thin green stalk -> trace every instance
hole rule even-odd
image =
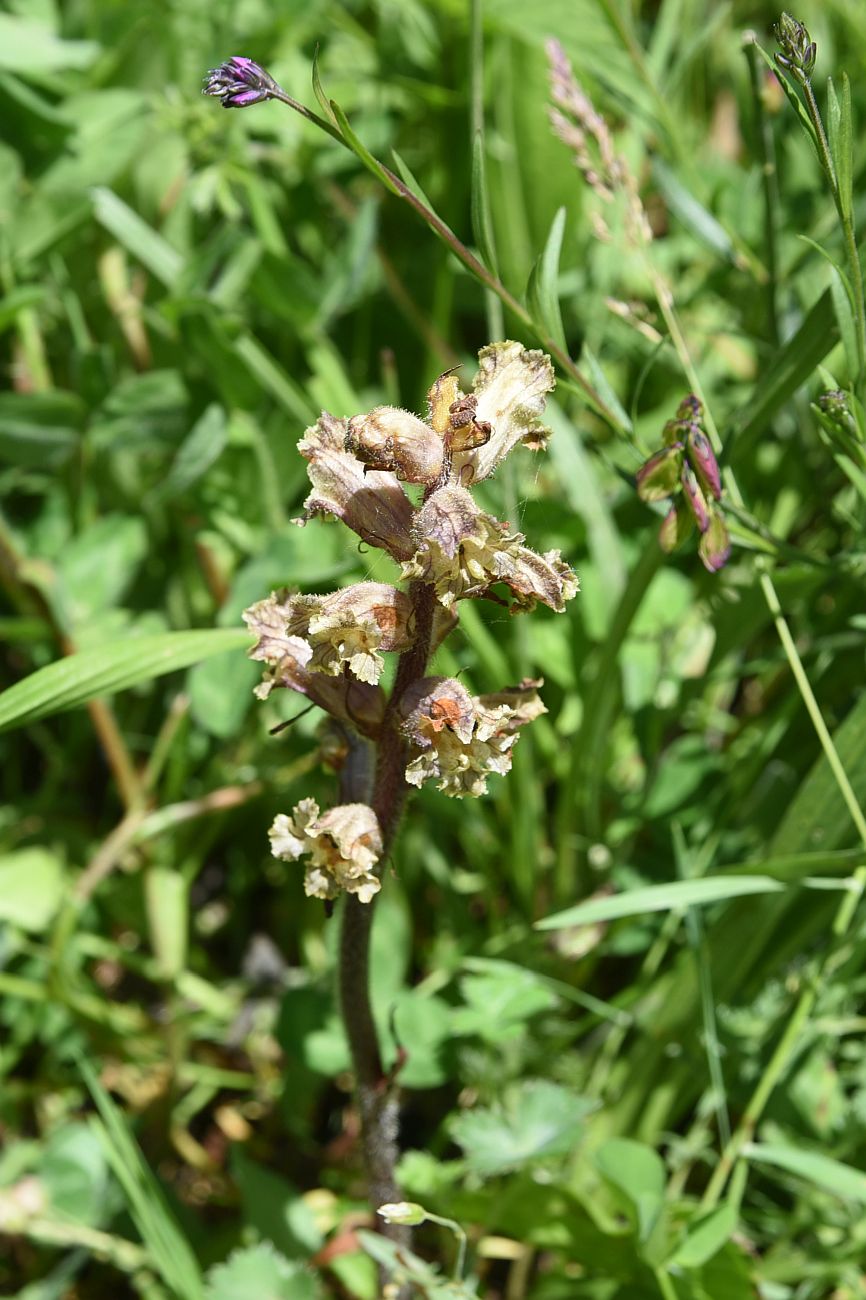
[[[470,21],[470,111],[471,142],[478,141],[483,156],[485,148],[484,79],[483,0],[471,0]],[[485,292],[485,310],[488,328],[488,337],[492,339],[504,338],[504,315],[501,300],[489,287]],[[486,184],[482,184],[481,202],[489,207]],[[489,236],[492,245],[494,240],[492,227],[488,220]],[[496,259],[495,244],[490,250]]]
[[[641,964],[640,970],[632,985],[636,988],[650,987],[681,924],[682,916],[678,911],[672,911],[667,914],[659,932]],[[602,1097],[611,1069],[619,1054],[631,1025],[630,1023],[620,1022],[612,1027],[604,1042],[593,1069],[586,1088],[588,1097]]]
[[[749,33],[745,44],[755,116],[755,139],[760,163],[763,195],[764,241],[768,274],[766,288],[768,337],[775,347],[779,347],[780,339],[777,296],[778,267],[777,213],[779,209],[779,189],[773,128],[765,108],[761,85],[762,68],[753,33]]]
[[[858,904],[866,887],[866,865],[860,865],[851,876],[852,887],[843,897],[837,909],[832,926],[833,944],[827,951],[801,993],[782,1036],[743,1114],[735,1132],[726,1146],[707,1187],[701,1204],[703,1210],[710,1210],[718,1203],[730,1175],[735,1168],[744,1147],[751,1139],[762,1114],[777,1085],[786,1075],[793,1055],[799,1045],[801,1034],[816,1004],[822,980],[835,947],[848,933]]]
[[[866,304],[864,300],[863,277],[858,253],[852,213],[843,202],[831,153],[819,108],[809,77],[796,78],[803,90],[808,113],[813,126],[821,164],[829,183],[843,233],[853,296],[859,372],[857,379],[857,387],[860,392],[866,379]]]
[[[388,190],[411,206],[427,225],[479,282],[492,292],[512,314],[536,336],[541,345],[551,356],[560,368],[579,389],[592,409],[616,432],[621,432],[620,421],[569,355],[545,330],[526,308],[453,232],[448,225],[391,170],[368,153],[352,135],[350,127],[338,107],[331,101],[341,125],[339,129],[307,108],[278,87],[269,96],[292,108],[358,156]]]
[[[863,843],[866,848],[866,821],[822,715],[782,610],[778,595],[769,573],[767,559],[760,555],[756,561],[761,589],[799,691],[852,820]],[[646,262],[653,280],[657,299],[682,365],[691,387],[703,405],[706,430],[717,456],[722,454],[721,440],[679,324],[670,290],[652,266],[647,255]],[[741,510],[747,508],[731,467],[723,469],[724,482],[733,504]]]
[[[663,1266],[659,1266],[654,1269],[654,1275],[659,1288],[659,1292],[665,1300],[677,1300],[677,1291],[670,1276],[666,1271]]]

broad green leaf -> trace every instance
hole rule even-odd
[[[232,1175],[239,1190],[244,1222],[289,1259],[305,1259],[321,1248],[324,1238],[312,1208],[295,1188],[283,1176],[251,1159],[242,1146],[238,1145],[233,1149],[231,1165]]]
[[[254,701],[253,691],[261,675],[261,666],[234,650],[210,658],[194,666],[190,671],[187,681],[191,712],[197,723],[214,736],[224,740],[238,734]]]
[[[72,630],[118,602],[131,585],[147,552],[148,540],[144,523],[140,517],[111,514],[102,517],[80,532],[61,553],[57,563],[57,582],[51,585],[48,595],[64,627]]]
[[[289,1261],[275,1249],[270,1242],[264,1241],[255,1245],[236,1250],[225,1263],[214,1267],[208,1273],[204,1300],[313,1300],[321,1294],[314,1274],[303,1265]]]
[[[100,51],[99,45],[92,41],[68,41],[62,39],[44,23],[2,13],[0,17],[0,67],[21,74],[58,72],[65,69],[84,69],[94,62]]]
[[[687,1233],[670,1258],[669,1263],[684,1268],[696,1268],[701,1266],[714,1256],[732,1236],[738,1221],[737,1211],[733,1205],[726,1204],[719,1207],[690,1225]]]
[[[46,1189],[52,1211],[74,1222],[98,1226],[111,1204],[112,1190],[104,1148],[90,1125],[81,1122],[64,1124],[51,1133],[39,1164],[39,1177]]]
[[[452,1121],[451,1130],[454,1140],[463,1148],[468,1166],[481,1176],[491,1176],[535,1162],[571,1153],[581,1137],[585,1118],[593,1107],[592,1103],[565,1088],[545,1080],[524,1081],[507,1092],[502,1104],[491,1108],[480,1107],[457,1115]]]
[[[647,1242],[664,1204],[666,1177],[664,1162],[654,1150],[645,1144],[625,1138],[614,1138],[605,1143],[594,1155],[595,1163],[606,1181],[618,1190],[634,1211],[636,1227],[640,1241]]]
[[[9,922],[27,931],[38,933],[46,930],[61,904],[65,890],[63,868],[57,857],[47,849],[31,847],[0,856],[0,921]]]
[[[557,929],[606,921],[658,911],[669,911],[695,905],[706,905],[746,895],[780,892],[785,886],[767,876],[735,876],[731,875],[699,878],[637,888],[618,895],[590,900],[536,922],[536,928],[543,930]]]
[[[500,968],[484,973],[465,975],[460,982],[460,989],[465,1005],[455,1010],[452,1016],[452,1032],[456,1035],[478,1035],[492,1043],[502,1042],[523,1032],[531,1018],[543,1011],[552,1009],[556,1004],[556,996],[532,972],[515,965],[503,963]]]
[[[161,675],[172,672],[229,649],[237,649],[238,653],[251,643],[249,633],[242,629],[210,629],[135,637],[69,656],[37,671],[0,694],[0,731],[25,724],[61,711],[82,705],[91,699],[110,695]]]
[[[747,1159],[757,1163],[770,1165],[796,1175],[841,1198],[866,1205],[866,1173],[847,1164],[822,1154],[796,1148],[759,1143],[745,1145],[743,1152]]]

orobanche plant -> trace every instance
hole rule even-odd
[[[272,594],[245,611],[245,620],[258,639],[250,654],[266,666],[256,693],[264,699],[276,688],[295,689],[330,715],[328,758],[340,773],[340,797],[325,811],[310,797],[276,818],[270,830],[271,851],[280,859],[306,861],[305,893],[328,901],[347,893],[341,944],[341,1005],[359,1084],[366,1159],[374,1202],[393,1201],[396,1113],[387,1093],[368,995],[369,916],[410,787],[433,781],[446,797],[482,796],[490,774],[506,774],[521,727],[545,711],[533,680],[476,697],[457,679],[427,674],[432,653],[457,624],[460,601],[489,597],[518,614],[540,601],[559,612],[578,590],[577,578],[556,550],[541,555],[525,546],[523,536],[481,509],[471,493],[518,444],[539,450],[548,436],[539,419],[555,379],[549,357],[507,340],[482,348],[472,392],[463,392],[453,372],[440,376],[428,391],[426,419],[389,405],[343,420],[324,412],[298,443],[312,486],[300,524],[316,514],[337,517],[367,544],[385,551],[400,566],[401,586],[367,580],[323,595]],[[387,653],[400,655],[390,694],[380,685]]]

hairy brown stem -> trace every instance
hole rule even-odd
[[[372,1208],[401,1199],[394,1172],[399,1153],[398,1140],[399,1113],[397,1093],[392,1081],[386,1077],[370,999],[369,956],[374,903],[362,904],[354,894],[344,900],[340,948],[339,977],[340,1004],[355,1073],[361,1128],[361,1143]],[[383,863],[393,845],[408,790],[404,775],[408,748],[399,728],[399,702],[407,687],[424,675],[430,651],[435,603],[433,588],[417,581],[409,588],[415,615],[415,639],[412,647],[401,655],[393,689],[386,710],[376,756],[376,764],[371,803],[379,821],[383,839]],[[373,755],[367,742],[352,737],[350,752],[341,780],[341,796],[345,801],[370,800],[370,759]],[[380,1227],[383,1233],[397,1242],[408,1243],[408,1228],[393,1224]]]

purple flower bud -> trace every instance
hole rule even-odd
[[[639,497],[645,502],[655,502],[671,496],[677,491],[683,459],[683,443],[676,443],[672,446],[667,447],[651,456],[639,469],[636,476],[636,484]]]
[[[210,71],[205,81],[203,93],[220,99],[224,108],[243,107],[268,99],[279,88],[276,83],[264,69],[250,58],[233,56],[217,68]]]
[[[689,462],[697,477],[703,492],[719,500],[721,495],[721,485],[719,467],[711,445],[708,439],[694,424],[689,432],[686,445]]]
[[[691,514],[682,502],[673,505],[663,521],[659,531],[658,540],[663,551],[667,554],[671,554],[690,533],[694,525]]]
[[[723,517],[720,511],[712,508],[707,529],[703,533],[699,543],[699,555],[705,567],[711,572],[717,572],[724,566],[730,555],[731,549],[729,533]]]
[[[681,481],[685,494],[685,498],[696,524],[702,533],[706,531],[710,522],[710,514],[707,502],[698,480],[689,465],[685,464],[682,469],[681,476]]]

